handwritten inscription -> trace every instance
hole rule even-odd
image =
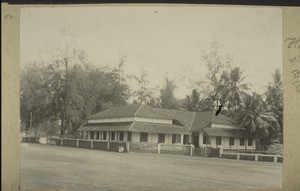
[[[8,14],[4,16],[4,19],[6,20],[10,20],[15,17],[10,14]]]
[[[295,86],[296,89],[294,90],[300,94],[300,55],[300,38],[298,37],[289,37],[285,39],[284,43],[288,51],[288,53],[289,57],[287,59],[288,63],[292,64],[294,66],[291,72],[291,74],[293,77],[292,87],[293,86]]]
[[[291,84],[296,87],[296,90],[299,94],[300,92],[300,80],[298,81],[296,81]]]
[[[300,49],[300,38],[294,38],[296,37],[292,38],[286,38],[286,39],[284,43],[287,43],[287,46],[290,50],[291,48]]]

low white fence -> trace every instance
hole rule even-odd
[[[179,154],[188,155],[192,156],[193,155],[193,151],[194,145],[184,145],[170,144],[166,144],[160,143],[156,146],[158,146],[158,150],[157,148],[158,154],[162,153],[165,154]]]
[[[273,162],[278,163],[276,162],[282,163],[283,161],[283,156],[281,155],[276,155],[258,154],[240,153],[225,153],[220,150],[219,154],[219,158],[235,159],[239,160],[243,160],[256,161],[254,162],[260,161]]]

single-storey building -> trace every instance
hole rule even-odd
[[[134,104],[132,105],[128,105],[112,107],[89,117],[84,125],[79,128],[83,135],[83,138],[89,140],[95,140],[113,142],[138,142],[157,143],[176,144],[183,145],[192,144],[196,147],[206,146],[208,147],[230,149],[255,149],[255,140],[251,137],[244,133],[241,133],[237,126],[228,118],[221,114],[215,117],[215,112],[211,111],[205,112],[193,112],[182,110],[174,110],[154,108],[144,104]]]

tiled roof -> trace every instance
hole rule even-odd
[[[155,108],[142,104],[132,104],[134,105],[129,105],[112,107],[110,108],[95,114],[89,117],[88,119],[102,119],[107,118],[128,117],[140,117],[149,118],[164,119],[168,119],[172,120],[173,119],[177,120],[181,123],[186,127],[189,128],[196,113],[194,112],[178,110],[174,110]]]
[[[188,134],[189,132],[187,128],[181,126],[164,124],[159,124],[138,122],[134,122],[132,126],[129,130],[133,132],[140,132],[157,133],[174,134]]]
[[[225,116],[221,114],[215,116],[215,112],[213,111],[207,111],[203,112],[198,112],[195,117],[193,121],[193,123],[190,130],[193,131],[199,131],[206,127],[211,126],[209,125],[213,123],[217,124],[221,124],[234,125],[234,123],[232,120]]]
[[[234,129],[218,128],[205,128],[201,130],[206,134],[210,136],[214,136],[231,137],[240,137],[245,138],[252,137],[251,135],[245,132],[242,132],[238,129]]]
[[[196,115],[196,112],[187,111],[183,110],[173,110],[167,109],[153,108],[157,113],[161,113],[161,115],[166,115],[170,117],[168,118],[175,119],[176,119],[184,125],[185,127],[190,128],[191,125],[195,115]]]
[[[131,105],[125,105],[112,107],[88,117],[88,119],[100,119],[109,118],[126,117],[133,117],[134,115],[141,106],[141,104],[135,104]]]
[[[135,115],[137,117],[153,118],[160,119],[177,119],[173,117],[175,116],[171,116],[164,112],[163,109],[155,108],[143,104],[138,110]]]

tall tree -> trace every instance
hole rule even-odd
[[[241,105],[243,97],[245,97],[247,93],[246,92],[248,89],[249,91],[249,84],[245,83],[241,83],[245,80],[246,76],[243,76],[243,71],[241,71],[239,67],[234,67],[230,72],[228,76],[230,77],[225,80],[225,83],[223,87],[222,97],[221,97],[223,104],[224,105],[227,101],[227,107],[229,111],[233,108],[236,109],[238,105],[239,106]],[[225,74],[224,73],[224,78],[226,78]]]
[[[184,101],[183,102],[183,107],[190,111],[199,111],[199,109],[200,95],[196,89],[193,89],[192,93],[191,95],[187,95]]]
[[[36,134],[38,125],[42,123],[42,122],[50,117],[50,113],[49,109],[51,104],[52,95],[48,93],[49,86],[46,82],[46,77],[44,74],[45,68],[45,64],[32,63],[34,64],[29,64],[24,68],[22,69],[20,77],[20,111],[21,121],[27,128],[27,129]]]
[[[149,104],[150,101],[152,97],[152,93],[150,89],[151,88],[148,88],[149,81],[147,79],[147,73],[143,70],[141,70],[141,74],[140,76],[136,76],[135,74],[134,78],[136,81],[138,85],[138,90],[134,91],[134,94],[137,99],[137,102],[142,104]],[[153,99],[152,101],[154,101]]]
[[[282,131],[283,125],[283,90],[282,75],[279,69],[276,69],[274,73],[273,74],[273,82],[272,82],[268,85],[267,90],[265,94],[266,99],[265,101],[268,106],[268,110],[275,116],[281,127],[281,131]]]
[[[279,126],[275,121],[275,124],[270,121],[272,120],[268,120],[273,116],[269,116],[266,112],[266,108],[261,95],[254,93],[251,95],[246,95],[243,100],[243,104],[237,109],[234,112],[234,118],[237,122],[240,128],[243,129],[247,130],[250,134],[254,135],[264,143],[267,143],[271,141],[278,132],[279,130]]]
[[[224,88],[227,84],[228,76],[228,72],[225,70],[230,66],[231,60],[226,60],[225,62],[222,58],[218,49],[218,44],[214,43],[213,42],[211,51],[203,55],[203,60],[206,64],[208,69],[207,78],[209,82],[211,89],[209,93],[209,97],[211,98],[214,103],[214,108],[217,109],[219,104],[221,103],[221,99]]]
[[[177,109],[179,108],[179,104],[174,95],[174,90],[178,87],[175,84],[175,82],[167,77],[165,79],[165,85],[160,91],[161,107],[165,109]]]

